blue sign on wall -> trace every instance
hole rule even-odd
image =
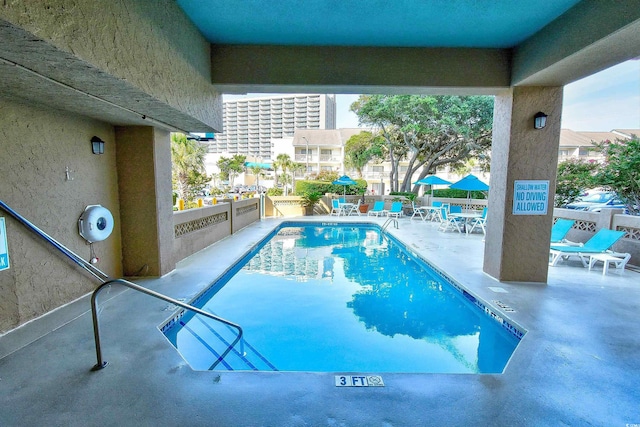
[[[6,234],[5,218],[0,218],[0,271],[5,270],[9,268],[9,263],[8,248]]]
[[[514,185],[513,215],[546,215],[549,201],[549,180],[515,180]]]

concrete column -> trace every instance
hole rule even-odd
[[[547,283],[550,234],[553,217],[553,196],[555,192],[563,87],[516,87],[496,97],[495,102],[488,218],[483,271],[501,281],[530,282]],[[548,206],[546,215],[513,215],[514,184],[515,180],[549,180]],[[534,115],[540,111],[548,115],[546,127],[538,130],[533,127]]]
[[[171,168],[170,134],[166,131],[151,127],[129,126],[130,127],[116,127],[117,163],[122,241],[123,271],[126,276],[161,276],[175,269],[173,255],[174,228],[173,223]]]

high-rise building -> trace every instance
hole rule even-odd
[[[336,106],[335,95],[321,94],[291,94],[268,97],[235,99],[223,102],[223,133],[215,135],[215,140],[210,142],[209,153],[216,153],[232,155],[240,154],[256,158],[271,159],[273,154],[272,139],[293,138],[295,129],[335,129],[336,123]]]

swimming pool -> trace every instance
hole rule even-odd
[[[243,341],[220,363],[215,366],[215,370],[270,370],[324,372],[496,373],[502,372],[523,333],[390,236],[373,224],[301,223],[289,222],[281,225],[198,298],[193,304],[241,325],[245,332]],[[174,317],[161,328],[165,335],[195,370],[209,369],[217,363],[219,355],[235,337],[235,330],[185,311]]]

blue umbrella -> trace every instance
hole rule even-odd
[[[346,175],[343,175],[335,181],[332,182],[333,185],[343,185],[344,187],[344,196],[346,196],[346,186],[349,185],[357,185],[357,182],[356,182]]]
[[[479,180],[475,175],[469,174],[460,180],[450,186],[450,188],[455,189],[466,190],[468,191],[467,200],[467,209],[470,204],[470,191],[489,191],[489,186],[483,182]]]
[[[431,187],[431,196],[433,199],[433,185],[448,185],[452,184],[450,182],[438,177],[434,175],[430,175],[414,183],[414,185],[430,185]]]

